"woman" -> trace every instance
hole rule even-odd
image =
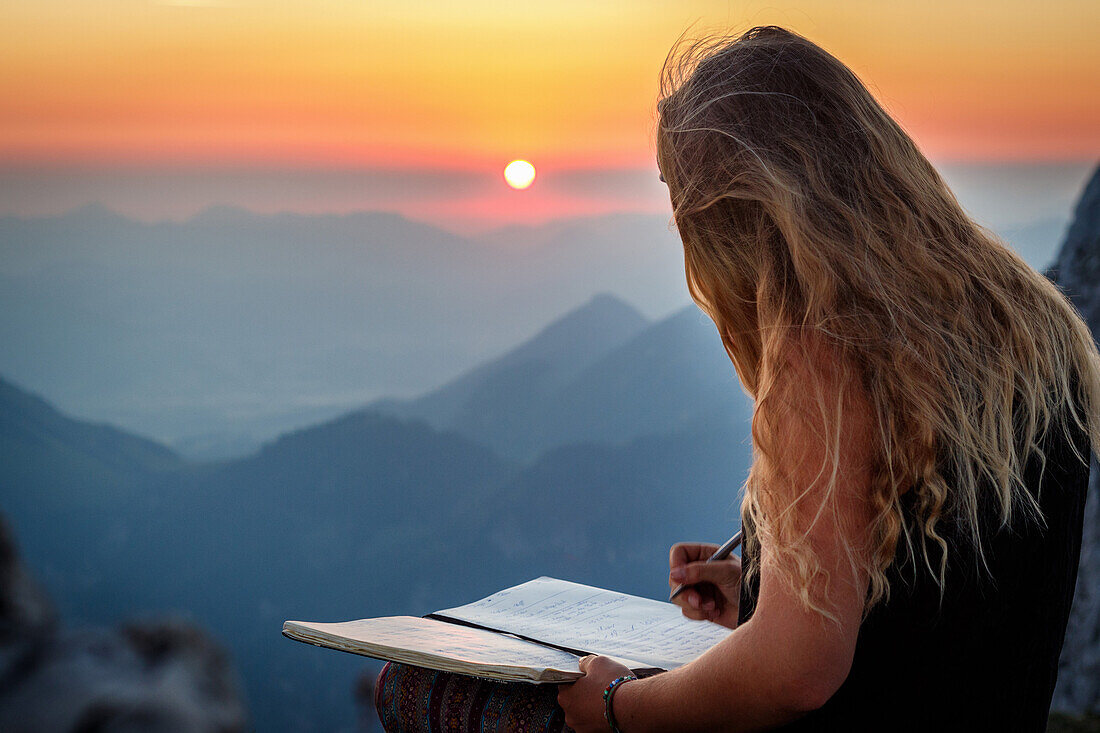
[[[726,639],[686,666],[643,679],[619,681],[606,705],[604,691],[629,671],[602,656],[582,659],[583,679],[558,688],[556,710],[542,687],[511,688],[497,698],[543,719],[520,730],[564,723],[579,733],[609,730],[608,712],[619,731],[864,730],[1044,730],[1076,575],[1089,452],[1100,444],[1100,356],[1085,324],[1055,287],[965,214],[935,170],[848,68],[802,36],[772,26],[683,46],[666,61],[657,135],[658,162],[683,243],[689,292],[714,322],[743,386],[754,397],[754,462],[743,491],[744,559],[705,564],[713,546],[685,544],[672,548],[669,583],[693,585],[677,599],[687,617],[715,621],[735,629]],[[383,674],[391,698],[401,686]],[[505,688],[482,686],[476,695],[496,694]]]
[[[1100,359],[1089,331],[1064,295],[964,212],[932,166],[847,67],[808,40],[779,27],[756,27],[737,38],[698,42],[665,64],[657,141],[659,167],[668,185],[693,299],[711,316],[744,387],[754,396],[754,457],[741,510],[747,539],[743,562],[703,564],[710,546],[674,546],[669,583],[707,583],[681,596],[685,614],[736,628],[725,640],[685,667],[615,686],[610,712],[622,732],[703,730],[1044,730],[1076,576],[1090,449],[1100,445]],[[567,724],[580,733],[608,730],[602,691],[628,671],[601,656],[583,659],[584,678],[559,690]]]

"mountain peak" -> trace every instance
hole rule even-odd
[[[614,295],[601,293],[549,324],[530,339],[497,359],[487,362],[429,394],[408,403],[376,403],[375,408],[396,414],[421,418],[438,427],[452,428],[474,422],[482,428],[470,431],[471,437],[491,445],[495,444],[491,434],[504,430],[528,410],[539,410],[539,399],[546,399],[577,374],[635,336],[649,325],[649,321],[633,307]]]
[[[619,297],[609,292],[602,292],[594,295],[586,302],[580,306],[570,311],[551,324],[547,328],[571,319],[578,318],[588,319],[596,316],[607,318],[619,318],[629,321],[638,322],[644,325],[649,321],[635,307]]]
[[[649,325],[648,320],[634,307],[612,294],[601,293],[594,296],[586,303],[568,312],[542,329],[533,337],[504,358],[511,360],[553,356],[576,351],[578,344],[609,342],[621,343]]]
[[[580,308],[624,308],[637,312],[633,307],[624,300],[613,294],[608,292],[601,292],[592,296],[588,302]]]

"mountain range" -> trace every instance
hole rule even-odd
[[[152,437],[188,457],[203,460],[242,456],[284,432],[315,424],[380,398],[408,398],[431,391],[511,349],[514,344],[601,292],[609,292],[651,318],[665,318],[687,304],[680,241],[665,215],[615,214],[501,229],[479,236],[461,236],[384,211],[337,214],[261,214],[227,206],[213,206],[186,220],[142,222],[93,204],[60,215],[31,218],[0,216],[0,345],[0,374],[50,399],[68,413]],[[1020,252],[1043,267],[1066,219],[1049,214],[1000,228]]]
[[[744,413],[750,407],[712,325],[694,306],[650,324],[629,305],[604,294],[556,322],[514,350],[415,400],[386,400],[372,404],[369,409],[393,415],[421,419],[440,429],[450,429],[484,443],[503,455],[527,460],[549,449],[582,440],[616,445],[650,434],[663,434],[692,427],[702,416]]]
[[[668,545],[681,539],[725,539],[737,526],[738,490],[751,460],[746,428],[752,411],[708,319],[690,310],[651,323],[619,299],[603,294],[556,322],[518,347],[417,401],[381,403],[283,436],[244,458],[196,465],[151,441],[65,417],[41,400],[7,383],[0,392],[0,503],[16,528],[28,562],[67,618],[101,625],[180,608],[232,651],[258,729],[337,730],[355,720],[349,689],[366,662],[284,641],[278,634],[283,619],[331,619],[428,612],[484,596],[497,589],[545,574],[656,597],[664,591]],[[31,465],[18,457],[37,452],[96,469],[55,474],[47,460]],[[50,493],[99,498],[84,505],[37,501]],[[510,419],[511,431],[491,431],[484,414]],[[526,388],[535,394],[521,411],[508,407]],[[570,441],[567,431],[589,424],[595,428]],[[98,430],[108,431],[100,441],[86,438]]]
[[[340,215],[259,214],[228,207],[212,207],[185,221],[140,222],[93,205],[51,218],[0,217],[0,343],[19,347],[0,349],[0,374],[52,400],[71,414],[112,424],[166,442],[187,456],[203,459],[243,455],[283,432],[323,421],[381,397],[419,395],[506,351],[522,339],[598,293],[608,291],[642,309],[648,317],[665,316],[686,303],[680,245],[666,217],[628,214],[576,220],[562,226],[502,231],[486,240],[463,237],[386,212],[363,212]]]

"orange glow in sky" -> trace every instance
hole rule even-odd
[[[0,166],[209,166],[433,169],[497,174],[517,153],[541,169],[653,169],[652,130],[658,71],[672,42],[689,26],[702,30],[775,23],[804,34],[851,66],[933,160],[1092,160],[1100,149],[1100,43],[1100,2],[1073,0],[1038,4],[1016,0],[844,0],[840,2],[639,2],[635,0],[524,2],[496,0],[377,2],[358,0],[96,0],[38,0],[0,4],[0,23],[7,30],[0,68]]]

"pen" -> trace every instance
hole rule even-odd
[[[706,561],[707,563],[724,560],[742,543],[742,531],[739,531],[715,551]],[[669,603],[689,586],[681,584],[671,592],[669,599]]]

